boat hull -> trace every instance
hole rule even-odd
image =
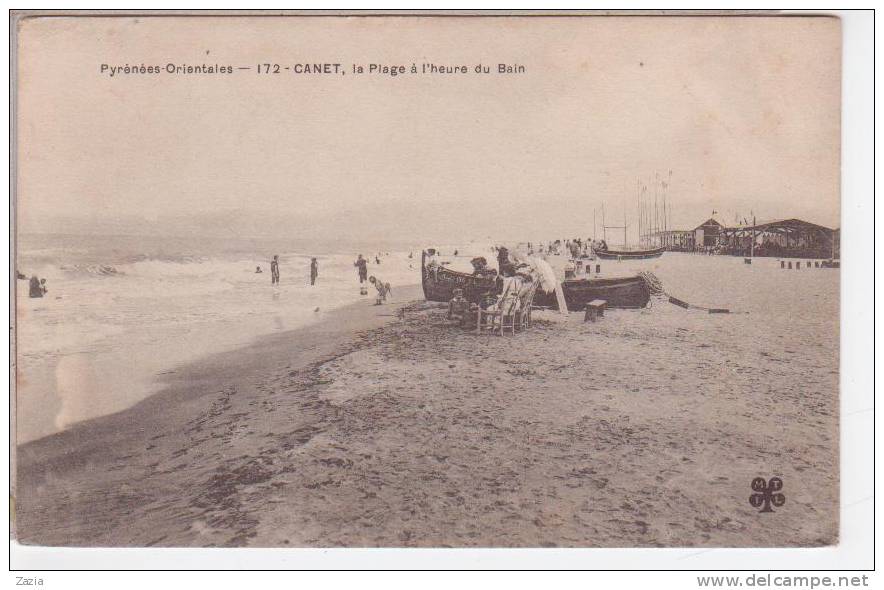
[[[601,259],[608,260],[623,260],[646,259],[659,258],[665,250],[664,248],[655,248],[657,249],[628,251],[629,250],[617,250],[595,251],[596,256]]]
[[[595,299],[602,299],[606,301],[609,308],[643,308],[649,303],[650,291],[646,282],[639,276],[634,277],[581,279],[566,279],[562,284],[565,301],[569,311],[584,311],[586,304]],[[466,300],[472,303],[478,303],[484,294],[490,291],[496,291],[496,279],[480,277],[447,269],[443,267],[427,268],[425,264],[425,254],[422,254],[422,284],[425,297],[428,301],[447,302],[453,298],[453,289],[462,289]],[[548,293],[538,289],[534,299],[534,306],[558,309],[558,303],[554,292]]]
[[[563,294],[569,311],[584,311],[587,303],[597,299],[606,300],[608,308],[636,309],[646,307],[650,299],[650,290],[645,280],[640,277],[581,279],[575,279],[567,280],[562,283]],[[559,309],[555,294],[538,291],[534,300],[535,306],[549,307],[553,309]]]
[[[496,290],[496,282],[494,278],[480,277],[440,267],[429,268],[426,264],[426,253],[423,251],[421,260],[422,278],[422,285],[425,297],[429,301],[448,302],[453,298],[455,289],[462,289],[464,298],[471,303],[478,303],[486,292]]]

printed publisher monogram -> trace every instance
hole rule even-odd
[[[767,482],[763,477],[757,477],[752,480],[751,487],[754,493],[750,495],[749,501],[751,506],[755,508],[761,508],[760,513],[769,512],[775,512],[770,506],[782,507],[785,502],[785,495],[779,491],[783,489],[783,482],[781,478],[777,477],[770,478]]]

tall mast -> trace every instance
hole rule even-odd
[[[637,205],[638,227],[638,239],[640,245],[641,243],[641,228],[640,205],[640,188],[638,178],[636,183],[637,193]]]
[[[752,242],[751,240],[750,251],[750,257],[754,257],[754,249],[756,236],[755,233],[756,219],[753,213]]]
[[[655,244],[657,244],[659,239],[659,227],[658,204],[658,176],[655,171],[654,188],[655,207],[654,214],[654,228]]]
[[[667,182],[664,194],[664,233],[667,247],[671,242],[672,237],[670,232],[671,230],[669,222],[669,217],[670,209],[671,205],[669,201],[669,194],[668,196],[669,186]]]
[[[603,239],[607,244],[606,231],[605,210],[604,203],[602,203],[602,212],[603,234]]]
[[[623,210],[624,225],[623,230],[624,228],[624,247],[626,247],[628,242],[627,237],[627,224],[626,213],[626,209],[625,204]]]
[[[669,204],[669,216],[667,224],[667,226],[672,232],[672,212],[671,201]],[[671,188],[672,184],[671,180],[672,176],[672,171],[670,168],[669,173],[669,188]]]

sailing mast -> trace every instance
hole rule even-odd
[[[638,241],[640,247],[642,243],[642,230],[641,207],[641,200],[640,183],[638,178],[636,183],[637,191],[637,205],[638,227]]]
[[[625,204],[623,209],[624,227],[623,225],[624,233],[624,248],[628,247],[627,230],[626,209]]]
[[[654,172],[654,244],[656,247],[657,242],[660,238],[660,218],[657,212],[657,186],[659,183],[659,178],[656,172]]]
[[[672,222],[671,218],[672,216],[672,212],[671,201],[669,204],[669,217],[667,222],[667,226],[670,232],[672,231]],[[671,188],[672,183],[671,181],[672,175],[672,171],[670,168],[669,172],[669,176],[668,189]],[[673,235],[669,238],[674,241]]]
[[[672,236],[670,234],[671,225],[670,224],[671,207],[668,201],[668,194],[671,184],[671,178],[672,172],[670,169],[667,181],[661,181],[663,189],[663,230],[664,246],[670,245]]]
[[[750,258],[754,258],[754,250],[756,238],[755,228],[756,224],[756,218],[753,213],[752,235],[752,239],[750,247]]]
[[[603,238],[605,242],[606,243],[607,243],[606,232],[605,211],[604,202],[602,205],[602,212],[603,234]]]

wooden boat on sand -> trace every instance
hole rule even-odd
[[[639,250],[617,250],[607,249],[594,251],[598,258],[606,260],[624,260],[647,259],[656,258],[661,256],[666,249],[662,247],[649,249]]]
[[[650,290],[645,280],[639,276],[617,278],[568,279],[562,282],[563,293],[568,310],[573,312],[584,311],[586,304],[595,299],[606,299],[608,308],[644,308],[650,299]],[[427,255],[424,250],[421,261],[422,284],[425,297],[428,301],[447,302],[453,298],[453,289],[462,289],[464,298],[471,303],[478,303],[485,293],[497,290],[496,279],[451,270],[439,264],[428,266],[426,261]],[[534,306],[558,309],[555,293],[538,290],[534,298]]]

